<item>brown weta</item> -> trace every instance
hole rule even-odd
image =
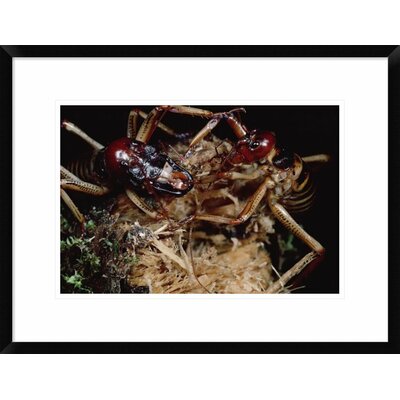
[[[148,144],[157,126],[169,134],[174,134],[173,130],[160,122],[168,107],[156,107],[148,114],[136,109],[131,111],[128,118],[127,136],[115,140],[105,147],[96,141],[71,122],[64,120],[61,127],[78,136],[90,145],[92,149],[92,153],[90,157],[70,163],[67,168],[61,166],[61,197],[79,222],[83,225],[85,218],[65,190],[71,190],[97,196],[105,195],[118,186],[122,186],[130,200],[140,209],[153,218],[162,219],[167,217],[164,213],[154,210],[136,193],[136,189],[143,190],[154,197],[165,194],[177,197],[185,195],[193,188],[193,179],[190,173],[165,154],[160,152],[154,147]],[[145,119],[138,129],[138,121],[139,117]],[[185,109],[181,112],[185,114]]]
[[[238,118],[236,114],[244,109],[240,108],[225,112],[215,113],[205,110],[192,108],[192,114],[210,119],[207,123],[198,133],[191,142],[186,155],[189,156],[194,149],[222,120],[226,121],[238,139],[223,162],[219,172],[201,178],[201,183],[208,183],[212,184],[221,179],[228,181],[243,180],[261,180],[259,186],[249,198],[240,212],[235,218],[231,218],[218,215],[200,214],[195,215],[194,219],[219,224],[237,225],[246,222],[256,210],[262,201],[266,201],[274,217],[287,229],[309,247],[310,251],[269,288],[267,292],[272,293],[276,292],[279,285],[283,286],[298,274],[314,260],[316,265],[324,258],[325,248],[301,226],[296,221],[291,214],[307,211],[312,205],[315,194],[315,186],[307,167],[308,164],[327,162],[330,157],[325,154],[321,154],[304,157],[286,150],[277,144],[275,133],[262,129],[249,130]],[[235,171],[236,167],[251,164],[257,165],[253,173],[249,174]],[[180,112],[180,106],[172,106],[167,109],[172,112]]]

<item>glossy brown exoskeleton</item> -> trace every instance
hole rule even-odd
[[[133,188],[138,188],[147,190],[150,194],[154,192],[165,193],[175,196],[182,196],[192,189],[193,185],[193,179],[189,172],[180,166],[165,154],[161,153],[154,147],[132,139],[126,138],[122,138],[114,141],[98,153],[95,165],[95,172],[107,182],[111,183],[116,182],[122,185],[129,185]]]
[[[117,186],[122,186],[132,202],[148,215],[155,218],[162,218],[166,216],[150,208],[136,191],[144,191],[151,195],[160,195],[183,196],[193,188],[193,179],[190,173],[175,162],[169,157],[148,143],[157,126],[171,134],[171,130],[160,122],[168,107],[156,107],[148,115],[137,109],[131,111],[128,121],[128,136],[115,140],[105,147],[90,137],[74,124],[67,121],[62,121],[62,128],[77,135],[87,142],[93,149],[92,156],[83,161],[71,163],[68,169],[61,166],[61,196],[78,220],[84,223],[84,218],[65,190],[67,189],[99,196],[107,193]],[[137,120],[139,116],[145,119],[137,131]]]

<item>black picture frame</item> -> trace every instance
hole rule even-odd
[[[399,170],[400,166],[400,158],[397,154],[400,138],[400,46],[389,46],[0,46],[0,186],[2,190],[0,201],[1,241],[0,264],[0,350],[4,353],[129,353],[144,354],[152,353],[165,354],[201,353],[218,354],[233,353],[242,354],[271,353],[293,354],[316,353],[400,353],[400,274],[398,266],[399,258],[395,250],[400,238],[398,207],[394,205],[400,188]],[[13,57],[381,57],[388,58],[388,84],[389,158],[388,162],[389,174],[389,215],[380,216],[389,218],[388,271],[389,308],[388,313],[388,342],[123,342],[12,342],[12,296],[13,292],[12,271],[12,139]]]

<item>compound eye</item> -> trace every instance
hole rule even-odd
[[[257,149],[260,145],[260,142],[258,141],[254,141],[250,143],[249,146],[250,149],[253,150]]]
[[[258,131],[252,136],[251,141],[248,146],[253,156],[256,161],[260,160],[266,157],[275,145],[276,141],[275,136],[272,132],[266,131]]]

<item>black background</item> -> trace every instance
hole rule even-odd
[[[332,158],[329,164],[323,166],[316,176],[318,183],[318,195],[314,208],[305,214],[294,215],[295,219],[326,248],[327,252],[324,261],[307,277],[306,288],[296,291],[296,293],[338,293],[339,289],[339,106],[247,106],[243,105],[247,112],[242,117],[243,122],[250,130],[258,128],[274,131],[281,146],[288,147],[301,156],[323,153],[329,154]],[[127,120],[130,109],[137,107],[148,113],[153,108],[148,106],[134,105],[130,106],[61,106],[61,119],[66,119],[74,123],[96,140],[105,145],[115,139],[126,135]],[[163,121],[179,133],[195,133],[205,124],[205,120],[199,118],[168,113]],[[87,146],[81,140],[70,133],[62,129],[61,142],[61,160],[63,164],[87,150]],[[222,138],[226,135],[231,140],[236,140],[226,127],[220,124],[213,133]],[[200,107],[216,112],[228,110],[239,106],[213,106],[205,105]],[[155,143],[169,140],[163,133],[157,131],[151,141]],[[305,253],[308,249],[297,241],[295,244]]]

